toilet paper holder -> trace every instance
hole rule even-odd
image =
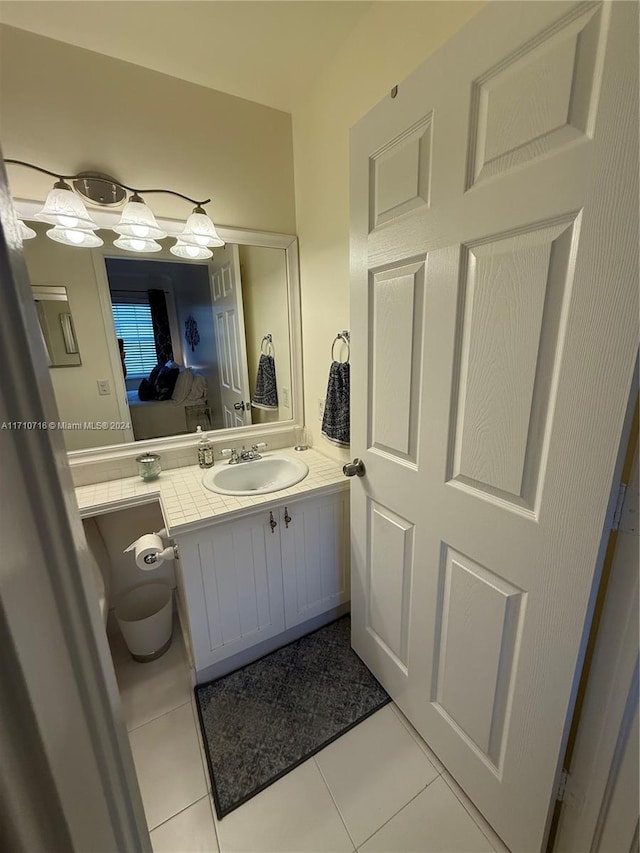
[[[153,565],[157,563],[161,563],[168,559],[176,559],[178,555],[177,549],[177,545],[173,545],[165,548],[160,552],[156,554],[148,554],[143,557],[145,564],[149,565]]]
[[[144,569],[150,569],[156,567],[168,560],[178,559],[178,546],[174,544],[163,547],[164,543],[162,539],[168,537],[168,532],[164,528],[157,532],[152,534],[145,534],[139,537],[126,548],[123,553],[135,551],[135,561],[139,568]]]

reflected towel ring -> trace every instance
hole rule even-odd
[[[349,363],[350,357],[350,333],[347,329],[346,330],[338,332],[332,343],[331,350],[331,360],[334,361],[336,360],[334,354],[335,342],[342,341],[347,347],[347,357],[345,363]]]
[[[272,354],[273,348],[273,341],[272,336],[270,333],[262,337],[261,346],[261,354],[268,355]],[[266,347],[264,346],[266,341]]]

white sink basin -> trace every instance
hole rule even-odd
[[[239,463],[232,465],[227,463],[207,470],[203,477],[203,485],[209,490],[221,494],[245,496],[271,493],[287,488],[303,480],[308,473],[308,466],[301,460],[288,458],[284,456],[270,455],[257,460]]]

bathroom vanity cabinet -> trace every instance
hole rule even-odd
[[[176,535],[180,558],[176,565],[180,577],[179,588],[183,612],[187,619],[196,672],[200,675],[205,670],[209,678],[226,668],[213,666],[234,657],[239,665],[252,660],[251,649],[256,648],[255,658],[288,641],[292,634],[302,635],[307,622],[311,631],[321,623],[323,614],[331,620],[339,607],[349,600],[349,492],[342,487],[332,492],[285,500],[266,509],[254,510],[240,518],[219,521],[196,531]]]

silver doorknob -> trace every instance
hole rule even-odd
[[[350,477],[356,476],[361,477],[365,475],[366,471],[363,461],[356,457],[353,462],[345,464],[343,467],[343,472],[345,476]]]
[[[245,403],[246,402],[242,401],[239,403],[235,403],[233,407],[234,407],[235,410],[240,410],[244,411],[245,409]]]

